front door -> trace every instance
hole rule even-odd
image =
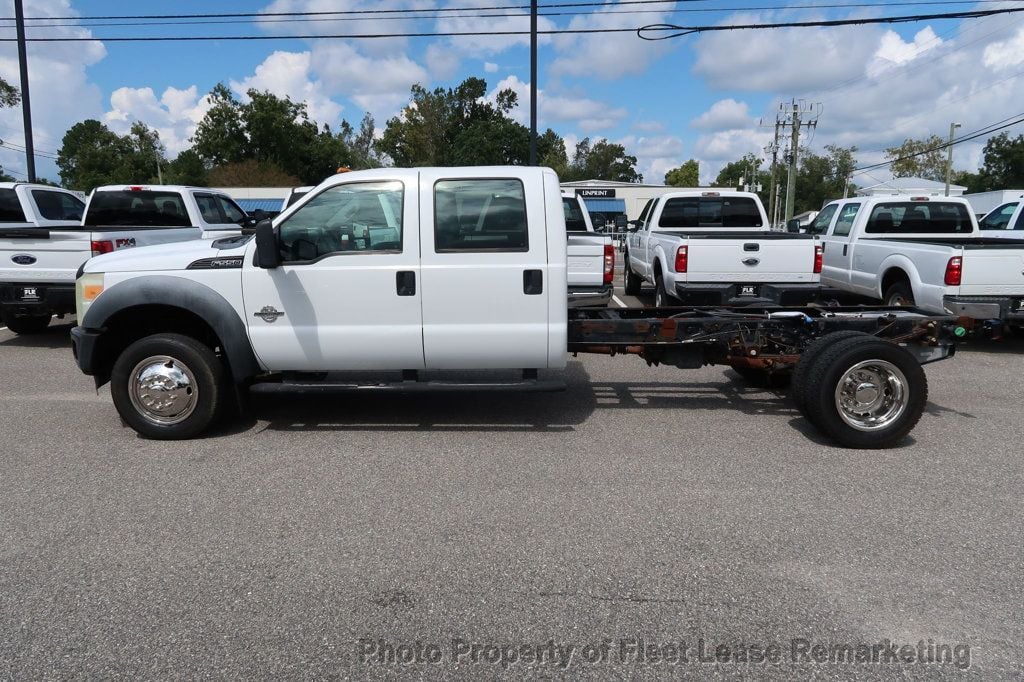
[[[243,268],[243,297],[251,342],[259,359],[270,371],[402,370],[423,368],[422,324],[418,216],[418,186],[417,173],[396,171],[371,181],[340,182],[320,190],[316,196],[276,224],[283,264],[275,269],[260,269],[253,264],[254,244],[249,247]]]
[[[421,234],[423,293],[423,338],[426,367],[437,369],[543,368],[548,366],[549,306],[567,306],[563,293],[560,300],[549,300],[548,292],[565,292],[564,280],[556,287],[549,270],[544,188],[537,180],[527,181],[512,169],[496,177],[494,169],[482,169],[477,173],[467,169],[461,178],[453,179],[449,170],[421,171]]]
[[[861,203],[848,203],[841,206],[838,211],[838,217],[822,240],[824,249],[823,255],[822,282],[831,285],[850,285],[851,281],[852,245],[850,241],[850,235],[854,220],[860,208]]]

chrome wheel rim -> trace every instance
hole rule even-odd
[[[159,425],[174,425],[186,420],[194,411],[198,401],[198,387],[194,374],[183,362],[169,356],[160,355],[147,358],[136,365],[129,378],[129,394],[133,406],[139,414],[149,422]]]
[[[663,291],[662,285],[660,281],[657,282],[655,297],[655,306],[660,308],[665,306],[665,295]]]
[[[904,307],[912,305],[913,302],[911,300],[900,294],[894,294],[890,299],[888,305],[892,307]]]
[[[903,372],[892,363],[882,360],[866,360],[853,365],[840,377],[835,390],[835,403],[840,416],[846,424],[860,431],[872,431],[886,428],[900,418],[906,410],[909,396],[909,384]]]

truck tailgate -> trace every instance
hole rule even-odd
[[[90,232],[86,231],[59,231],[40,228],[18,230],[0,230],[0,282],[62,282],[73,283],[78,267],[91,256]]]
[[[606,236],[592,233],[580,232],[569,232],[568,237],[568,286],[600,285],[603,283],[604,267],[604,253],[605,245],[610,243],[610,238]]]
[[[774,282],[809,283],[818,281],[820,277],[813,273],[816,241],[810,238],[759,238],[755,236],[748,238],[719,238],[715,237],[699,238],[691,237],[686,240],[688,248],[688,269],[686,277],[687,282]]]
[[[963,253],[963,267],[960,291],[960,295],[1024,295],[1024,245],[1004,247],[992,246],[977,247],[965,246]]]

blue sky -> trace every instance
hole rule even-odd
[[[763,148],[773,132],[758,121],[772,122],[777,105],[796,97],[821,106],[820,123],[809,143],[817,150],[830,143],[859,146],[861,162],[878,161],[884,148],[911,136],[946,135],[950,121],[960,121],[967,132],[1020,112],[1024,66],[1024,13],[962,22],[948,20],[906,25],[721,32],[654,43],[641,41],[632,33],[544,36],[540,53],[540,125],[556,129],[570,144],[585,136],[621,142],[637,157],[646,181],[661,183],[665,170],[697,157],[704,180],[713,179],[722,164]],[[411,83],[449,87],[470,76],[486,77],[490,88],[511,87],[520,93],[520,119],[527,120],[529,63],[526,37],[397,38],[373,40],[303,40],[291,35],[314,34],[527,28],[526,17],[481,17],[486,11],[449,13],[448,19],[363,20],[132,26],[54,26],[29,30],[31,35],[70,35],[98,38],[84,43],[35,43],[29,50],[40,175],[57,178],[56,166],[45,155],[56,151],[65,130],[79,120],[96,117],[121,133],[136,119],[158,129],[172,156],[185,147],[206,106],[203,97],[218,80],[241,92],[252,86],[306,101],[315,119],[335,125],[343,118],[355,123],[369,110],[381,127],[406,101]],[[855,0],[701,0],[675,3],[619,4],[549,10],[580,14],[542,17],[542,27],[633,28],[647,23],[708,24],[805,20],[966,10],[975,5],[942,3],[909,6],[822,8],[823,4],[852,4]],[[525,0],[265,0],[116,2],[112,0],[26,0],[26,16],[63,16],[320,11],[522,5]],[[101,38],[140,35],[262,35],[274,40],[191,42],[115,43]],[[23,144],[20,111],[0,111],[0,136],[8,146]],[[0,46],[0,75],[16,83],[17,63],[13,43]],[[984,140],[957,149],[957,167],[975,168]],[[24,171],[24,158],[12,150],[0,150],[0,164],[15,173]],[[985,2],[975,6],[991,10],[999,3]]]

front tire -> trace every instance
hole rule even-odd
[[[849,338],[823,351],[817,362],[813,363],[806,378],[807,417],[816,427],[840,446],[864,449],[878,449],[891,447],[907,436],[922,416],[927,401],[928,387],[924,369],[909,352],[895,344],[881,339]]]
[[[165,333],[149,336],[135,342],[122,352],[114,364],[111,376],[111,393],[116,409],[127,424],[145,438],[164,440],[189,439],[201,434],[218,418],[231,399],[225,367],[210,348],[197,340],[180,334]]]
[[[51,315],[41,315],[37,316],[12,316],[5,319],[4,324],[11,332],[20,335],[30,335],[39,334],[45,331],[49,326],[51,319]]]

